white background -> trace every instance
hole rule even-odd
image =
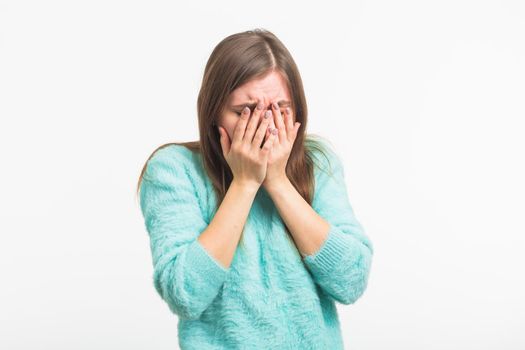
[[[177,320],[153,289],[149,241],[134,192],[144,161],[156,147],[167,142],[197,140],[196,100],[205,64],[214,46],[230,34],[259,27],[273,31],[291,51],[303,76],[310,114],[307,131],[329,137],[343,159],[350,200],[358,217],[374,242],[375,254],[367,291],[354,305],[338,306],[346,346],[350,349],[525,349],[525,223],[524,105],[525,87],[525,4],[520,1],[443,1],[264,2],[86,1],[0,1],[0,149],[1,155],[0,258],[0,349],[177,349]]]

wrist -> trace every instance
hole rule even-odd
[[[264,186],[268,193],[270,193],[283,190],[291,185],[291,183],[287,176],[283,176],[283,177],[269,181],[264,181]]]
[[[260,184],[252,181],[238,180],[234,178],[230,186],[233,186],[242,189],[243,191],[255,193],[257,192],[260,186]]]

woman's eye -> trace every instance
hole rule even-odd
[[[241,116],[242,112],[243,111],[234,111],[237,116]],[[285,111],[284,109],[281,109],[281,114],[284,115]]]
[[[242,110],[240,111],[235,111],[235,114],[237,114],[237,116],[241,116],[242,112]],[[252,113],[251,109],[249,114],[251,115]]]

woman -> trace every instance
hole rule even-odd
[[[179,344],[182,349],[344,349],[335,302],[346,304],[354,303],[366,289],[373,252],[372,244],[354,214],[347,197],[343,168],[339,158],[322,138],[306,137],[307,107],[300,75],[292,57],[280,40],[268,30],[257,29],[230,35],[217,45],[207,63],[197,104],[200,141],[166,144],[155,150],[144,165],[138,185],[141,208],[150,239],[154,270],[153,280],[156,290],[178,319]]]

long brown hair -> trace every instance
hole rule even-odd
[[[139,193],[141,182],[149,160],[158,150],[170,145],[182,145],[194,152],[199,152],[202,156],[202,165],[210,179],[217,197],[216,209],[220,205],[233,178],[231,170],[223,155],[216,123],[226,106],[229,96],[236,88],[253,79],[261,78],[273,70],[280,73],[285,80],[291,95],[292,108],[296,121],[301,123],[299,130],[286,166],[286,173],[290,181],[303,198],[310,204],[313,198],[314,180],[313,166],[315,162],[309,154],[315,149],[324,154],[321,140],[316,140],[317,135],[309,134],[307,138],[304,132],[307,126],[307,105],[301,77],[298,69],[290,53],[281,41],[271,31],[258,28],[230,35],[222,40],[213,50],[206,65],[197,103],[197,110],[200,140],[196,141],[167,143],[156,148],[146,161],[142,169],[137,186],[137,194]],[[291,236],[287,226],[286,231]]]

